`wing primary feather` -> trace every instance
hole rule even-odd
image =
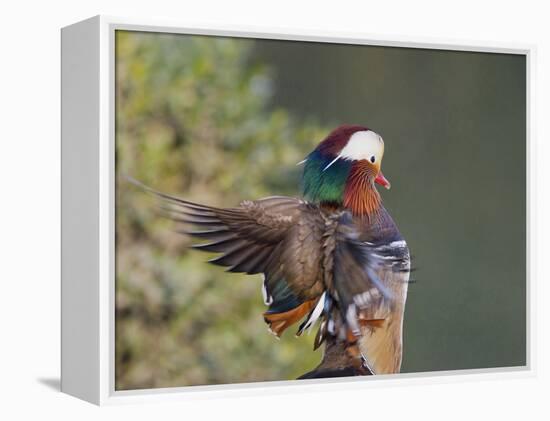
[[[213,259],[211,259],[207,262],[217,265],[224,266],[229,266],[228,271],[231,271],[231,268],[234,267],[250,256],[252,254],[256,252],[256,247],[250,247],[249,244],[243,244],[241,246],[231,250],[227,253]]]
[[[193,223],[198,224],[203,223],[214,222],[221,225],[226,225],[218,218],[209,216],[195,215],[190,214],[181,212],[167,212],[166,215],[171,219],[181,218],[186,221],[191,221],[188,223]]]
[[[182,199],[175,196],[160,192],[146,185],[132,177],[128,175],[122,175],[126,180],[145,191],[156,196],[173,202],[180,203],[200,209],[207,209],[215,211],[219,209],[216,208],[199,204]]]
[[[220,218],[214,214],[189,212],[187,210],[183,209],[176,208],[163,206],[160,206],[160,211],[170,218],[179,217],[192,218],[196,218],[202,220],[215,220],[221,222]]]
[[[241,272],[249,274],[256,274],[264,271],[267,259],[271,251],[269,247],[264,247],[258,251],[255,255],[244,261],[235,266],[231,267],[230,272]]]
[[[235,238],[237,239],[231,238],[226,240],[201,244],[195,244],[190,247],[192,248],[204,251],[229,254],[236,250],[241,248],[250,246],[250,242],[243,239]]]
[[[188,208],[180,207],[166,206],[160,205],[161,210],[169,213],[180,214],[194,217],[211,218],[220,219],[216,213],[208,211],[206,212],[198,212]]]
[[[178,217],[172,216],[174,217],[170,217],[173,221],[185,224],[195,225],[199,227],[209,228],[212,230],[220,230],[225,229],[228,227],[218,221],[201,220],[186,218]]]
[[[235,233],[231,232],[227,229],[221,230],[209,230],[197,231],[177,230],[177,232],[183,235],[190,236],[204,240],[217,241],[227,240],[228,239],[237,237]]]

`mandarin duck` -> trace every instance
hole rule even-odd
[[[291,325],[301,322],[297,330],[297,336],[319,324],[314,342],[314,350],[324,344],[324,352],[319,366],[299,378],[309,378],[398,373],[401,365],[403,319],[410,268],[409,250],[396,225],[383,205],[375,183],[389,189],[391,185],[381,172],[384,144],[382,137],[367,127],[356,125],[344,125],[335,129],[300,163],[304,165],[302,180],[303,198],[276,196],[242,202],[238,207],[221,208],[195,203],[159,192],[153,192],[169,204],[172,219],[196,227],[185,233],[204,241],[191,247],[199,250],[220,253],[210,263],[227,267],[229,272],[263,275],[262,294],[267,309],[263,316],[271,332],[278,337]]]

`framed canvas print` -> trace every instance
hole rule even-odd
[[[189,397],[198,392],[211,395],[338,387],[376,387],[381,384],[470,377],[523,375],[532,372],[529,261],[529,165],[530,47],[422,43],[415,40],[387,40],[348,34],[328,37],[318,33],[251,32],[245,28],[193,28],[164,23],[96,17],[62,29],[62,391],[97,404]]]

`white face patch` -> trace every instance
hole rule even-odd
[[[350,138],[346,146],[342,150],[339,156],[341,159],[356,160],[367,160],[374,164],[380,165],[384,151],[384,143],[382,137],[373,131],[367,130],[369,131],[360,131],[353,134]]]

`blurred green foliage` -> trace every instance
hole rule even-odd
[[[126,181],[124,175],[129,175],[156,189],[210,205],[235,206],[240,200],[279,194],[297,195],[300,169],[295,165],[327,132],[313,123],[295,124],[284,109],[266,110],[272,89],[270,69],[249,59],[253,41],[207,37],[116,31],[116,165],[117,173],[116,218],[116,390],[292,379],[317,365],[321,353],[312,351],[312,337],[296,339],[290,331],[279,341],[268,332],[261,315],[265,309],[262,301],[260,277],[225,273],[223,269],[204,263],[209,256],[189,249],[190,239],[177,233],[175,224],[158,215],[154,199]]]

